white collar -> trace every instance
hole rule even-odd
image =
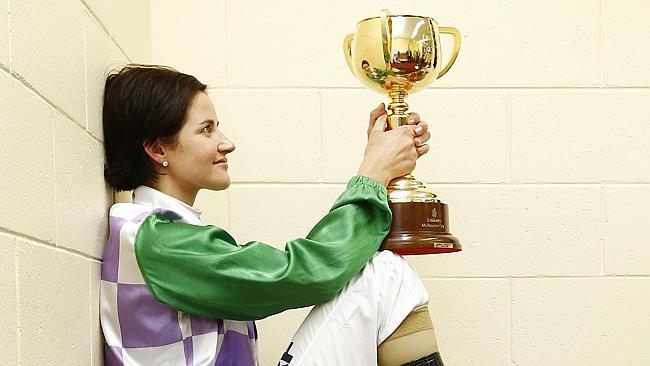
[[[146,205],[158,208],[163,208],[168,209],[182,216],[184,220],[191,224],[197,225],[201,225],[200,217],[201,213],[200,210],[181,201],[171,196],[145,185],[139,185],[133,192],[133,203]]]

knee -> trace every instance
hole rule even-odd
[[[387,250],[383,250],[376,253],[371,259],[371,263],[380,264],[390,266],[399,266],[408,265],[405,259],[399,255],[391,251]]]
[[[370,263],[376,273],[393,276],[391,275],[397,273],[401,276],[406,276],[410,277],[414,276],[418,276],[408,263],[403,257],[388,250],[384,250],[375,254],[369,263]]]
[[[391,289],[388,293],[397,292],[401,295],[408,293],[419,298],[418,305],[428,302],[429,298],[428,294],[418,274],[403,257],[388,250],[384,250],[375,254],[370,262],[371,271],[376,280],[378,280],[382,289],[386,290]]]

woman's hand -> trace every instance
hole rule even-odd
[[[366,176],[370,177],[387,186],[391,179],[411,173],[415,168],[417,160],[419,156],[414,143],[415,135],[415,126],[411,125],[403,125],[391,130],[386,131],[386,125],[387,115],[383,114],[376,120],[372,130],[370,132],[363,159],[359,168],[357,175]]]
[[[421,156],[429,152],[430,148],[426,143],[430,138],[430,134],[428,131],[428,124],[424,121],[420,121],[420,116],[416,113],[413,112],[409,113],[410,117],[408,121],[408,125],[415,125],[415,136],[414,140],[418,156]],[[381,103],[377,108],[370,113],[369,124],[367,132],[368,139],[377,119],[384,114],[387,114],[384,103]]]

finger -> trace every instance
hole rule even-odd
[[[421,156],[429,152],[430,148],[429,145],[425,144],[422,145],[416,148],[417,151],[419,156]]]
[[[379,106],[372,111],[371,110],[370,115],[368,129],[368,135],[370,134],[375,124],[377,118],[383,114],[386,114],[386,111],[384,107],[384,103],[380,103]]]
[[[420,135],[424,135],[428,130],[428,126],[427,122],[423,121],[420,121],[417,125],[415,131],[418,136]]]
[[[377,118],[386,112],[384,103],[380,103],[375,109],[371,111],[370,116],[370,120],[374,122],[376,118]]]
[[[431,135],[429,134],[431,133],[427,132],[426,133],[422,135],[417,137],[416,139],[419,143],[416,142],[416,147],[425,143],[429,140]]]
[[[416,113],[415,112],[411,112],[410,114],[409,112],[409,119],[407,120],[407,124],[418,124],[420,121],[420,116]]]
[[[384,132],[387,118],[387,116],[385,113],[378,118],[376,120],[371,131],[372,132],[377,131]]]

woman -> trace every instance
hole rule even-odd
[[[417,365],[441,365],[426,310],[427,294],[416,275],[401,258],[390,252],[375,253],[390,228],[392,216],[387,203],[386,185],[393,178],[413,171],[417,157],[427,152],[428,128],[414,113],[414,124],[384,132],[386,115],[382,104],[371,113],[368,143],[356,177],[352,178],[327,215],[304,237],[287,242],[284,252],[258,241],[240,245],[222,228],[201,225],[200,211],[193,207],[199,189],[224,190],[230,186],[227,155],[234,151],[236,146],[221,133],[216,113],[203,84],[193,77],[164,66],[128,65],[107,78],[104,95],[103,120],[106,159],[105,178],[117,190],[134,190],[133,203],[117,203],[110,208],[110,233],[102,267],[101,319],[105,340],[105,365],[257,365],[257,332],[254,321],[293,308],[316,305],[295,336],[280,365],[368,365],[377,363],[377,344],[381,363],[395,365],[422,358]],[[405,355],[392,349],[415,340],[426,345]]]

